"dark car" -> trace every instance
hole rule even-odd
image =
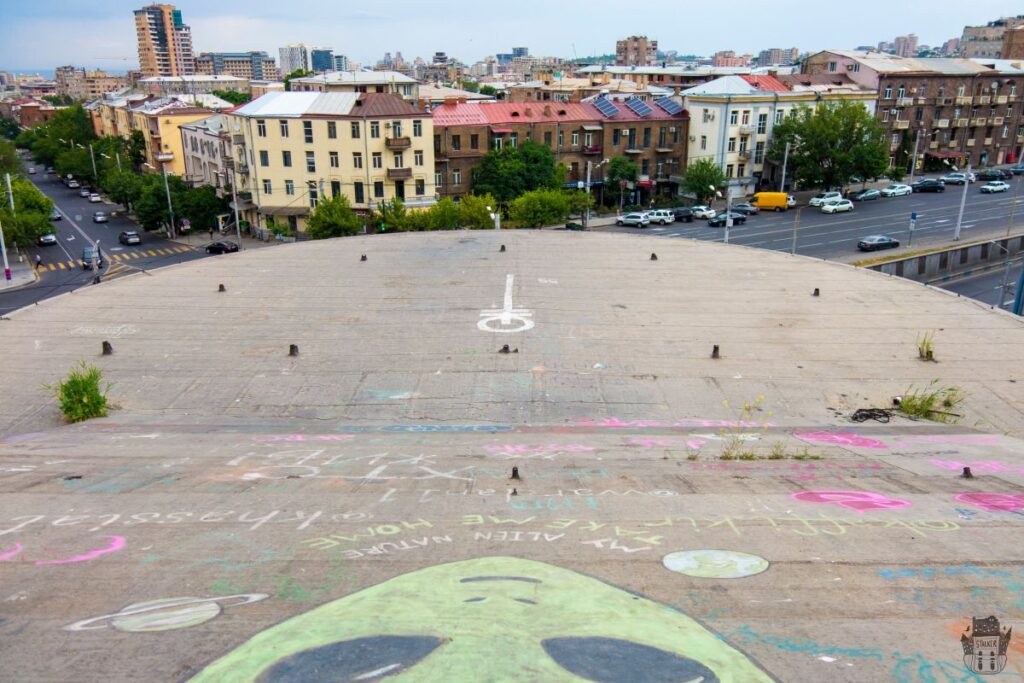
[[[887,236],[881,235],[873,235],[861,239],[858,243],[858,249],[862,251],[872,251],[890,248],[896,248],[900,246],[899,241]]]
[[[731,217],[733,225],[739,225],[744,224],[746,220],[746,216],[742,214],[734,212],[724,212],[708,220],[708,227],[725,227],[727,219]]]
[[[678,207],[671,210],[675,216],[676,220],[688,223],[693,222],[694,218],[692,209],[685,207]]]
[[[216,254],[233,253],[239,251],[239,246],[233,242],[224,240],[226,241],[219,241],[213,242],[206,246],[205,251],[209,254]]]
[[[571,231],[582,231],[586,229],[582,224],[573,222],[569,222],[565,224],[565,229]]]
[[[756,206],[749,203],[741,203],[732,205],[732,211],[748,216],[758,214],[761,210]]]
[[[99,268],[103,268],[103,262],[102,255],[98,247],[92,246],[88,246],[83,249],[82,260],[82,266],[84,270],[92,270],[95,263]]]
[[[52,246],[57,244],[58,240],[55,234],[48,232],[38,237],[37,242],[37,246]]]
[[[879,190],[870,188],[865,188],[851,195],[849,198],[854,201],[865,201],[876,200],[880,198],[881,194]]]
[[[50,214],[50,221],[57,221],[62,220],[62,216],[58,209],[54,208]]]
[[[1012,175],[1010,172],[999,169],[992,168],[990,169],[985,169],[977,173],[977,179],[983,181],[995,181],[1011,179]]]
[[[122,231],[118,238],[120,243],[124,245],[137,245],[141,243],[141,239],[137,231]]]
[[[916,193],[927,192],[938,192],[940,193],[945,191],[945,183],[939,179],[924,178],[916,181],[911,185],[912,191]]]
[[[1013,175],[1019,175],[1024,174],[1024,164],[1019,164],[1006,169]]]

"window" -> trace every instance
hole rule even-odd
[[[732,178],[733,176],[734,171],[734,167],[731,163],[726,166],[726,177],[728,178]]]
[[[916,110],[915,115],[915,119],[917,122],[921,122],[923,120],[923,116],[924,112],[923,107],[917,107]]]
[[[837,62],[831,60],[828,64],[828,71],[831,72],[836,72],[837,70]]]
[[[705,135],[701,135],[700,140],[700,149],[702,150],[706,150],[707,148],[707,136]]]
[[[372,153],[372,168],[379,169],[383,168],[382,155],[381,153]]]
[[[740,164],[738,165],[737,170],[737,177],[743,177],[745,173],[745,164]]]
[[[744,110],[742,113],[742,122],[741,120],[742,125],[749,125],[750,121],[750,116],[751,112],[748,110]]]
[[[404,158],[402,153],[398,152],[393,154],[394,168],[404,168]]]
[[[461,150],[461,135],[451,135],[451,150],[456,151]]]
[[[957,89],[957,97],[963,97],[965,92],[965,86],[963,85],[959,85]]]
[[[265,150],[261,150],[259,153],[260,165],[263,167],[269,167],[269,152]]]
[[[621,133],[620,129],[613,129],[612,142],[613,146],[618,146],[621,142]]]
[[[502,149],[503,145],[503,138],[499,137],[495,137],[493,141],[493,149],[498,150]]]
[[[628,131],[628,138],[627,145],[629,149],[636,149],[636,129],[631,127]]]
[[[288,120],[279,120],[279,125],[280,133],[281,137],[285,138],[289,136],[288,124]]]
[[[334,151],[329,151],[329,164],[331,168],[340,168],[339,156],[338,152]]]
[[[312,121],[303,121],[303,125],[304,141],[307,144],[313,144],[313,138]]]
[[[341,181],[331,181],[331,194],[332,198],[336,197],[341,194]]]
[[[353,184],[354,198],[356,204],[361,204],[365,202],[364,187],[362,182],[356,182]]]
[[[260,137],[266,137],[266,120],[257,120],[256,125],[257,123],[257,135]]]
[[[360,139],[360,127],[359,122],[351,122],[350,126],[351,128],[351,137],[354,139]]]
[[[737,142],[736,138],[728,138],[727,148],[729,152],[736,152],[736,142]]]
[[[307,172],[312,173],[316,171],[315,156],[314,151],[306,151],[306,164]]]
[[[443,180],[442,173],[436,170],[434,175],[435,181],[435,186],[439,188],[443,186]]]
[[[579,138],[580,140],[579,132],[573,132],[571,135],[571,144],[574,148],[579,145]]]
[[[643,130],[643,141],[642,146],[645,148],[649,147],[651,142],[651,128],[646,126]]]
[[[586,132],[584,135],[584,145],[587,147],[591,147],[593,144],[593,134],[590,132]]]
[[[738,111],[734,111],[730,112],[730,125],[735,125],[738,123],[738,119],[739,113]]]
[[[282,163],[284,167],[291,167],[292,164],[291,153],[290,151],[282,151]]]
[[[374,198],[384,198],[384,181],[374,181]]]
[[[762,113],[758,115],[757,128],[757,134],[762,135],[766,134],[767,130],[768,114],[766,113]]]
[[[765,141],[759,141],[755,143],[754,162],[755,164],[759,164],[763,163],[764,159],[765,149]]]
[[[900,98],[904,98],[906,94],[906,90],[905,86],[901,84],[897,92],[897,97]]]
[[[285,180],[285,194],[291,196],[295,194],[294,189],[294,184],[292,180]]]
[[[703,114],[703,123],[707,123],[712,120],[712,115],[709,109],[705,108],[702,110]]]
[[[1010,84],[1010,91],[1009,95],[1012,96],[1016,96],[1017,92],[1017,85],[1015,82]]]
[[[414,165],[421,168],[424,164],[424,156],[422,151],[414,151]]]
[[[897,147],[899,145],[900,141],[900,135],[895,133],[891,135],[891,144],[893,147]]]
[[[1009,128],[1008,126],[1004,126],[1002,130],[1002,138],[1008,138]]]
[[[479,134],[470,134],[470,148],[474,150],[479,149]]]
[[[853,72],[859,72],[861,66],[859,62],[855,62],[853,66]]]
[[[509,135],[509,142],[510,146],[514,148],[517,147],[518,139],[518,134],[514,132]]]
[[[918,88],[917,96],[922,98],[926,96],[927,88],[926,84],[921,84]]]
[[[417,179],[415,182],[415,194],[418,196],[423,196],[425,193],[425,181],[422,179]]]
[[[558,133],[558,137],[557,142],[558,148],[561,148],[564,144],[564,131],[559,131]]]
[[[413,137],[422,137],[422,120],[413,120]]]
[[[264,195],[272,195],[272,184],[270,180],[262,180],[263,191]]]
[[[397,138],[402,137],[402,125],[400,121],[394,121],[392,124],[392,131],[393,137]]]
[[[647,176],[645,175],[649,175],[649,159],[643,158],[641,165],[641,174]]]
[[[786,111],[780,109],[776,111],[775,116],[775,124],[777,125],[782,123]]]
[[[462,174],[460,169],[454,169],[452,175],[453,185],[457,186],[461,185]]]
[[[380,138],[380,125],[379,121],[371,121],[370,124],[370,138]]]
[[[741,154],[746,152],[748,148],[749,137],[741,137],[739,140],[739,151]]]
[[[892,86],[888,84],[884,90],[883,95],[883,99],[887,100],[892,98],[893,93]]]
[[[362,153],[356,152],[353,155],[353,167],[356,169],[363,169],[363,160]]]
[[[890,110],[888,109],[883,109],[882,114],[882,122],[884,123],[889,121],[890,114]]]
[[[327,124],[327,131],[329,139],[337,139],[337,126],[335,121],[328,121]]]
[[[318,191],[317,184],[312,181],[307,183],[309,202],[311,208],[316,208],[319,196]]]
[[[660,127],[659,132],[658,147],[663,149],[666,145],[667,135],[667,129],[664,127]]]

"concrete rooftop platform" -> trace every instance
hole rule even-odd
[[[0,321],[4,387],[0,404],[0,680],[205,681],[365,680],[986,681],[964,661],[960,635],[974,617],[997,616],[1004,627],[1024,625],[1024,383],[1019,364],[1024,328],[1019,320],[924,286],[835,264],[724,245],[615,235],[524,231],[412,234],[304,244],[185,264],[54,299]],[[55,381],[82,358],[103,367],[118,408],[106,419],[65,427],[41,385]],[[853,424],[849,413],[933,382],[967,392],[959,426],[909,421]],[[1012,681],[1024,672],[1022,645],[1013,639],[1003,677]],[[918,361],[916,339],[934,330],[937,364]],[[113,343],[114,356],[98,355],[103,340]]]

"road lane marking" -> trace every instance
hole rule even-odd
[[[508,274],[506,280],[503,307],[499,309],[485,309],[481,311],[477,329],[485,332],[506,333],[512,333],[526,331],[533,328],[536,323],[531,319],[533,312],[527,309],[514,309],[513,304],[513,295],[514,275]],[[490,327],[493,322],[499,322],[499,328]],[[514,322],[519,322],[519,327],[510,327]]]

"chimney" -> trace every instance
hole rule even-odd
[[[551,109],[550,105],[546,104],[545,105],[543,109],[543,115],[548,118],[551,114]]]

